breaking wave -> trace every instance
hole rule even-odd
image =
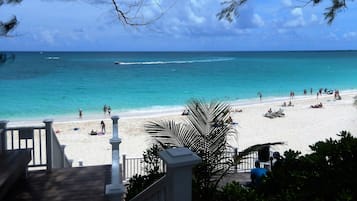
[[[218,58],[216,59],[210,59],[192,60],[183,60],[165,61],[149,61],[131,62],[119,62],[121,66],[122,65],[153,65],[170,64],[182,64],[199,63],[207,63],[216,62],[229,61],[235,59],[233,58]]]

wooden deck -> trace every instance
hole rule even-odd
[[[111,167],[109,164],[104,166],[95,166],[71,168],[55,169],[50,173],[42,170],[40,171],[30,171],[26,180],[21,180],[14,185],[14,186],[2,201],[110,201],[104,194],[105,190],[105,185],[110,182],[110,173]],[[243,183],[250,181],[250,173],[237,173],[227,175],[223,180],[220,186],[222,186],[226,183],[235,180]]]
[[[16,183],[3,200],[4,201],[90,201],[108,201],[104,194],[105,190],[105,185],[110,182],[110,170],[111,166],[107,165],[105,166],[96,166],[72,168],[56,169],[49,173],[44,172],[46,171],[30,171],[26,180],[22,180]]]

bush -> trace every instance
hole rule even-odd
[[[222,188],[220,200],[233,201],[257,200],[266,201],[348,201],[357,200],[357,138],[354,138],[349,132],[343,131],[337,135],[341,138],[339,140],[327,139],[328,140],[318,142],[311,146],[312,153],[302,156],[300,152],[290,150],[285,152],[283,157],[276,162],[261,185],[254,189],[241,187],[238,183],[231,183]]]
[[[154,144],[153,146],[145,151],[143,155],[144,159],[144,169],[147,174],[148,175],[139,175],[137,174],[130,178],[129,183],[127,187],[126,201],[131,199],[144,190],[156,181],[161,178],[164,174],[159,172],[160,163],[161,159],[159,157],[159,153],[162,149],[157,145]]]
[[[144,190],[152,184],[163,176],[163,173],[151,173],[153,174],[143,175],[139,175],[137,174],[132,177],[129,181],[129,185],[127,187],[126,201],[131,199]]]
[[[226,184],[220,191],[220,195],[219,200],[222,201],[257,201],[261,200],[258,196],[254,189],[248,188],[243,186],[237,182],[233,181],[233,182]]]

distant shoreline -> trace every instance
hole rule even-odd
[[[105,119],[110,120],[110,117],[108,115],[104,116],[103,112],[89,112],[83,111],[83,117],[84,118],[80,119],[77,112],[69,114],[55,115],[51,116],[51,115],[46,116],[29,118],[17,118],[3,119],[10,121],[11,124],[18,125],[24,124],[39,123],[46,119],[52,119],[56,122],[62,123],[69,122],[86,122],[99,121]],[[119,112],[112,112],[112,115],[118,115],[122,119],[144,118],[157,117],[176,115],[180,115],[185,108],[185,105],[178,106],[177,104],[173,106],[156,106],[148,108],[128,109],[130,110]],[[276,97],[263,97],[261,102],[258,97],[256,98],[251,98],[238,100],[234,101],[224,101],[229,104],[234,108],[245,107],[250,107],[258,105],[267,105],[281,103],[290,101],[290,97],[286,96],[280,96]],[[308,100],[316,100],[316,94],[298,95],[294,97],[293,101]],[[339,93],[346,95],[357,94],[357,89],[351,89],[349,90],[343,90]],[[333,95],[329,95],[323,94],[322,97],[333,97]]]

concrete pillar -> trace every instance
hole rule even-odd
[[[7,149],[7,138],[6,133],[8,121],[5,120],[1,120],[0,123],[0,153],[5,152]]]
[[[111,140],[110,138],[110,142],[112,146],[112,159],[111,180],[111,184],[106,185],[105,189],[105,193],[111,201],[112,200],[117,201],[121,201],[123,195],[125,191],[125,188],[122,182],[120,167],[120,155],[119,146],[121,142],[121,139],[119,138],[118,129],[118,124],[119,116],[112,116],[111,118],[113,122],[113,136]]]
[[[168,192],[167,191],[168,200],[173,201],[192,201],[192,170],[193,166],[201,162],[201,158],[187,148],[174,148],[163,151],[159,153],[160,157],[164,160],[167,166],[167,170],[168,184],[167,186]]]
[[[50,172],[52,171],[53,163],[52,165],[53,147],[53,128],[52,129],[53,120],[51,119],[46,119],[42,122],[45,123],[46,137],[46,155],[47,167],[47,171]]]

